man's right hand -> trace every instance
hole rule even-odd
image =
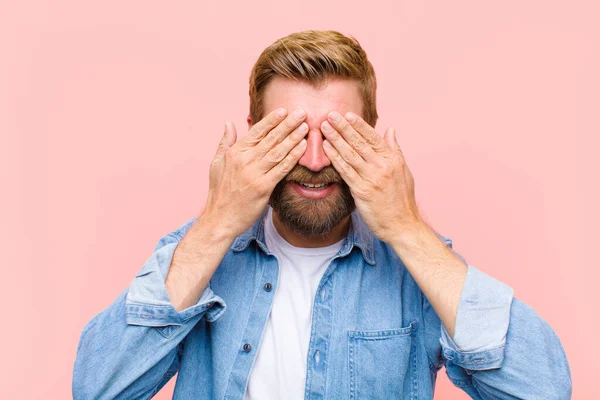
[[[222,236],[225,232],[232,239],[243,233],[258,219],[265,207],[274,188],[292,169],[305,152],[306,146],[305,137],[308,131],[308,126],[304,121],[306,114],[304,110],[298,109],[288,115],[286,110],[282,108],[270,113],[257,123],[253,125],[245,137],[236,143],[236,130],[232,123],[226,121],[225,132],[211,165],[209,175],[209,186],[207,203],[203,212],[199,219],[220,230]]]
[[[269,114],[250,129],[247,136],[236,142],[236,132],[233,124],[227,121],[225,132],[210,168],[208,197],[206,207],[200,216],[184,236],[175,249],[165,283],[171,301],[176,310],[180,311],[196,304],[235,238],[247,230],[261,215],[274,188],[296,164],[305,151],[308,126],[304,121],[306,113],[302,110],[297,110],[287,117],[287,110],[279,109]]]

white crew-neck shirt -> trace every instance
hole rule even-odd
[[[282,399],[291,400],[304,398],[308,346],[310,338],[312,307],[317,288],[324,273],[333,257],[339,252],[344,240],[329,246],[317,248],[301,248],[293,246],[282,238],[274,227],[272,217],[272,209],[270,206],[264,218],[264,226],[266,246],[277,257],[279,264],[279,276],[275,291],[273,304],[250,376],[244,400],[277,400]]]

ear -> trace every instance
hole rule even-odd
[[[252,129],[253,123],[252,119],[249,113],[247,117],[248,130]]]

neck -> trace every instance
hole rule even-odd
[[[351,215],[348,216],[329,232],[322,236],[309,237],[301,235],[293,231],[283,224],[274,209],[272,213],[274,227],[282,238],[293,246],[303,248],[312,248],[325,247],[336,243],[345,238],[348,233],[351,220]]]

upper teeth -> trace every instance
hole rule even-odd
[[[302,185],[311,188],[319,188],[327,186],[327,184],[317,184],[303,183],[299,183]]]

